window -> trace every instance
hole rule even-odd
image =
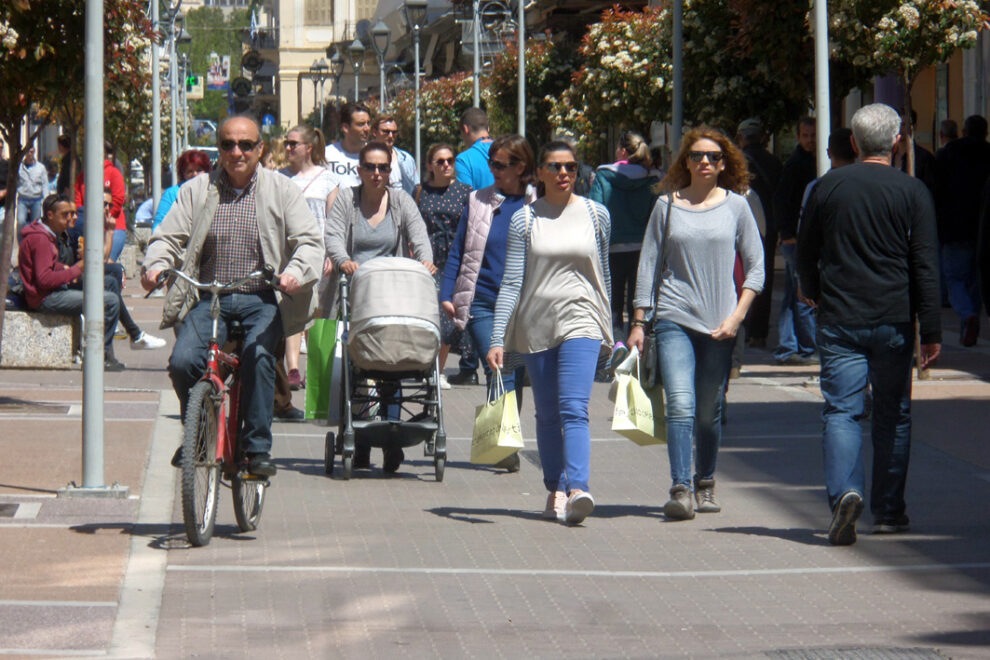
[[[333,0],[305,0],[304,17],[304,24],[307,26],[329,26],[333,25],[334,5]]]

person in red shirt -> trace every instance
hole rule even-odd
[[[126,198],[126,186],[122,173],[114,164],[114,157],[115,149],[111,141],[105,141],[104,146],[105,152],[103,189],[111,192],[112,204],[111,213],[116,220],[116,224],[110,254],[110,262],[116,262],[125,244],[127,230],[126,217],[123,208]],[[80,171],[75,182],[75,205],[82,211],[85,203],[85,172]],[[76,224],[75,233],[81,234],[84,220],[82,217]]]
[[[84,263],[82,259],[70,266],[59,262],[58,236],[66,231],[76,214],[76,208],[72,201],[57,195],[49,195],[42,203],[42,221],[29,224],[22,229],[19,250],[19,268],[25,291],[25,298],[29,308],[34,312],[75,316],[83,313],[83,291],[69,288],[69,284],[82,277]],[[114,358],[113,339],[120,312],[119,297],[111,291],[103,290],[104,312],[104,370],[109,371],[121,371],[126,367]]]

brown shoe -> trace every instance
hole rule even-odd
[[[670,493],[671,499],[664,505],[663,512],[668,519],[675,520],[689,520],[695,517],[694,505],[692,501],[692,495],[689,487],[681,484],[671,488]]]

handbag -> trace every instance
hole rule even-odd
[[[495,382],[487,401],[476,409],[472,440],[470,461],[474,464],[493,465],[512,455],[524,447],[516,402],[516,391],[505,391],[500,370],[497,370]]]
[[[641,382],[644,388],[648,389],[659,387],[661,383],[659,367],[659,356],[656,350],[655,336],[656,310],[659,297],[660,281],[667,264],[667,246],[669,237],[673,199],[672,192],[669,196],[664,225],[660,259],[655,273],[651,297],[654,305],[654,314],[644,328],[644,339],[642,355]]]
[[[325,419],[332,424],[340,419],[340,391],[342,360],[342,341],[343,323],[335,319],[321,319],[315,319],[309,330],[307,342],[308,350],[307,361],[305,419]]]
[[[641,362],[637,359],[636,369],[626,373],[620,373],[616,379],[618,384],[611,429],[641,446],[666,443],[665,409],[661,386],[655,386],[647,390],[642,387],[640,380]]]

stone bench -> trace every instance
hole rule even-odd
[[[77,343],[79,319],[74,317],[22,311],[6,310],[4,317],[0,363],[0,368],[49,369],[68,369],[74,367],[74,347]]]

